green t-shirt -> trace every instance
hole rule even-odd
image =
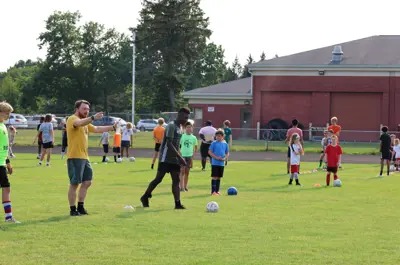
[[[181,151],[182,157],[192,157],[194,152],[194,146],[198,146],[198,142],[197,137],[191,134],[189,135],[185,133],[185,134],[182,135],[180,142],[181,147]]]
[[[232,132],[231,128],[224,128],[225,138],[225,140],[228,144],[230,140],[230,138],[231,134],[232,136]]]
[[[8,156],[8,147],[9,143],[8,138],[8,132],[6,126],[2,123],[0,123],[0,166],[5,166],[6,164],[6,162],[5,162]]]

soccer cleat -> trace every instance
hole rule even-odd
[[[293,180],[291,178],[288,184],[288,185],[292,185]]]
[[[297,186],[301,186],[300,182],[297,182],[296,184]]]
[[[10,219],[6,219],[5,222],[10,223],[14,223],[18,224],[22,223],[18,221],[13,218],[8,218]]]
[[[42,162],[40,162],[39,161],[38,166],[41,166],[42,164]]]
[[[154,164],[152,164],[151,167],[151,169],[154,169]]]
[[[78,208],[77,211],[78,211],[80,215],[88,215],[88,213],[85,208],[81,207],[83,208]]]
[[[76,210],[74,211],[70,211],[70,216],[80,216],[80,213]]]
[[[175,209],[182,210],[187,209],[181,204],[178,205],[177,206],[176,204]]]
[[[143,208],[148,208],[149,206],[149,198],[143,195],[140,199],[141,203],[142,201]]]

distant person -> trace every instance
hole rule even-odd
[[[62,149],[61,153],[62,159],[64,158],[66,151],[66,149],[68,146],[67,134],[66,127],[66,123],[63,125],[62,136]],[[67,122],[68,118],[67,116],[66,118],[66,122]]]
[[[296,185],[301,185],[298,177],[300,165],[300,159],[301,155],[304,155],[304,151],[302,146],[300,142],[301,138],[299,134],[297,133],[293,133],[290,138],[289,143],[290,153],[291,151],[290,158],[290,179],[288,184],[292,186],[293,179],[295,179]]]
[[[210,163],[211,161],[211,157],[209,154],[209,149],[211,144],[214,140],[215,138],[215,134],[217,130],[212,125],[212,123],[209,119],[205,124],[206,126],[201,128],[199,132],[199,136],[202,141],[200,148],[200,152],[202,161],[202,170],[204,171],[206,167],[207,158],[210,158]]]
[[[337,136],[338,140],[337,138],[338,142],[337,142],[339,145],[339,139],[341,131],[341,126],[340,126],[336,123],[338,123],[338,118],[336,117],[332,117],[331,120],[331,124],[328,128],[328,130],[332,130],[333,131],[333,135]]]
[[[95,115],[88,117],[90,109],[90,105],[88,101],[82,100],[77,100],[74,105],[75,113],[68,118],[67,125],[68,143],[67,162],[68,174],[70,182],[68,197],[70,208],[70,215],[73,216],[87,215],[88,213],[84,207],[84,201],[86,197],[88,189],[91,186],[93,177],[93,171],[89,160],[88,151],[88,133],[101,133],[111,131],[116,129],[117,120],[113,126],[93,126],[91,121],[103,119],[103,112],[96,113]],[[78,196],[78,207],[75,206],[77,191],[80,185]]]
[[[161,183],[166,173],[170,173],[172,180],[172,191],[175,203],[175,209],[185,209],[185,207],[181,204],[180,197],[179,179],[181,167],[187,164],[179,152],[180,140],[182,136],[182,132],[181,128],[188,120],[191,111],[185,107],[179,110],[176,120],[169,123],[165,130],[164,137],[160,149],[159,163],[156,176],[150,183],[146,191],[140,199],[142,203],[143,207],[149,207],[149,198],[151,198],[153,190]]]
[[[39,129],[39,134],[41,131],[42,135],[43,147],[43,151],[40,159],[39,166],[41,166],[44,159],[47,153],[47,157],[46,166],[50,166],[51,153],[52,149],[54,146],[54,131],[52,121],[53,118],[51,114],[47,114],[45,117],[44,123],[42,123]]]
[[[337,138],[339,138],[335,135],[332,135],[331,139],[332,143],[328,145],[325,151],[327,158],[327,171],[326,182],[326,186],[330,186],[330,176],[332,172],[334,175],[334,180],[338,179],[337,173],[341,160],[341,156],[343,153],[341,148],[337,143]]]
[[[15,158],[15,156],[13,152],[12,148],[15,143],[15,137],[17,133],[17,131],[15,127],[13,126],[9,126],[8,129],[9,146],[9,154],[10,158]]]
[[[388,128],[387,126],[383,126],[381,130],[382,132],[381,136],[380,137],[380,143],[381,163],[381,167],[379,176],[382,177],[383,172],[384,164],[386,161],[387,169],[387,174],[389,177],[390,169],[390,165],[392,157],[392,153],[390,149],[391,145],[391,138],[389,134],[386,132],[388,132]]]
[[[325,152],[326,148],[330,143],[331,145],[331,137],[333,133],[333,131],[331,130],[325,130],[324,132],[324,136],[322,140],[321,141],[322,150],[321,152],[319,164],[319,168],[321,168],[325,157]]]
[[[297,119],[293,119],[292,122],[292,128],[289,129],[286,134],[285,144],[286,144],[291,141],[289,140],[291,139],[293,134],[296,133],[300,136],[300,140],[299,140],[302,147],[304,150],[303,133],[303,132],[298,126],[299,123]],[[290,162],[291,150],[290,146],[288,146],[287,157],[287,174],[290,174]]]
[[[43,146],[42,137],[42,132],[39,131],[39,129],[41,125],[44,121],[45,117],[43,116],[40,117],[40,122],[37,126],[37,134],[34,139],[33,141],[33,145],[35,142],[37,138],[38,142],[38,154],[37,159],[39,159],[41,158],[42,144]]]
[[[153,139],[155,143],[154,152],[153,158],[151,166],[151,169],[154,169],[154,165],[156,161],[159,154],[160,147],[163,140],[165,129],[163,125],[165,124],[165,122],[163,118],[159,118],[158,120],[158,124],[153,130]]]
[[[126,125],[126,127],[122,129],[121,148],[121,156],[124,160],[124,150],[126,155],[126,160],[129,161],[129,148],[132,146],[133,142],[133,136],[134,132],[133,131],[134,127],[132,123],[128,122]]]
[[[394,147],[393,147],[395,155],[395,168],[397,172],[399,170],[400,156],[400,141],[397,137],[394,141]]]
[[[99,145],[101,144],[103,148],[103,156],[102,161],[103,163],[106,162],[107,157],[109,150],[109,138],[110,136],[109,132],[103,132],[100,140]]]
[[[224,128],[225,140],[228,144],[230,151],[232,147],[232,131],[230,127],[231,123],[229,120],[225,120],[227,121],[224,121]],[[228,160],[227,158],[225,161],[225,166],[227,166]]]
[[[228,144],[224,140],[224,131],[220,129],[215,132],[216,140],[212,142],[209,148],[209,154],[212,158],[211,165],[212,163],[211,178],[212,178],[211,185],[211,195],[220,195],[220,185],[221,179],[224,175],[224,167],[226,159],[228,159],[229,155],[229,148]]]
[[[188,191],[188,181],[190,170],[193,166],[193,162],[194,156],[197,151],[198,145],[198,141],[196,137],[192,134],[193,130],[193,126],[192,123],[188,122],[184,125],[185,129],[185,133],[182,136],[180,142],[180,148],[181,154],[186,163],[186,165],[181,167],[180,180],[180,191]]]

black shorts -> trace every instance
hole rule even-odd
[[[381,159],[383,160],[387,160],[391,161],[392,159],[392,154],[389,152],[381,152]]]
[[[202,141],[200,149],[201,157],[204,158],[210,157],[211,159],[211,157],[208,153],[209,149],[211,144],[203,143]]]
[[[332,173],[336,174],[338,170],[338,167],[330,167],[328,166],[326,171],[328,172],[332,172]]]
[[[121,153],[121,147],[113,147],[113,152],[116,153]]]
[[[38,146],[42,146],[43,144],[43,142],[42,141],[38,141]]]
[[[107,144],[103,144],[103,152],[107,154],[109,151],[109,145]]]
[[[394,151],[393,155],[393,159],[392,159],[394,163],[396,160],[396,153]]]
[[[184,161],[185,159],[186,164],[185,168],[186,168],[190,169],[192,165],[192,157],[183,157]]]
[[[179,174],[181,169],[181,166],[177,164],[168,163],[164,162],[160,162],[158,166],[158,171],[160,171],[168,173],[172,173],[174,172]]]
[[[0,166],[0,187],[5,188],[11,187],[10,186],[10,185],[7,174],[7,170],[6,166]]]
[[[222,166],[212,165],[211,176],[212,177],[217,177],[222,178],[224,173],[224,166]]]
[[[124,140],[122,141],[121,142],[121,147],[129,147],[130,145],[130,141]]]
[[[290,158],[291,156],[291,151],[289,145],[288,148],[287,157]]]
[[[160,143],[156,143],[154,149],[155,152],[159,152],[161,144]]]
[[[49,149],[54,147],[53,142],[46,142],[48,143],[43,143],[43,148],[45,149]]]
[[[68,143],[67,138],[63,138],[62,141],[62,146],[67,147],[68,145]]]

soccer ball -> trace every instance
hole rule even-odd
[[[217,202],[212,201],[208,203],[206,207],[207,208],[207,212],[218,212],[219,208],[219,204],[218,206]]]
[[[118,158],[117,161],[117,163],[121,163],[122,162],[122,158]]]
[[[105,162],[109,162],[109,158],[107,156],[105,159]]]
[[[335,179],[337,180],[334,180],[333,186],[336,187],[341,187],[342,185],[342,183],[340,179]]]
[[[130,162],[134,162],[135,160],[135,158],[134,157],[130,157],[129,160]]]
[[[235,187],[232,187],[228,188],[228,192],[227,190],[228,195],[237,195],[238,192],[236,188]]]

